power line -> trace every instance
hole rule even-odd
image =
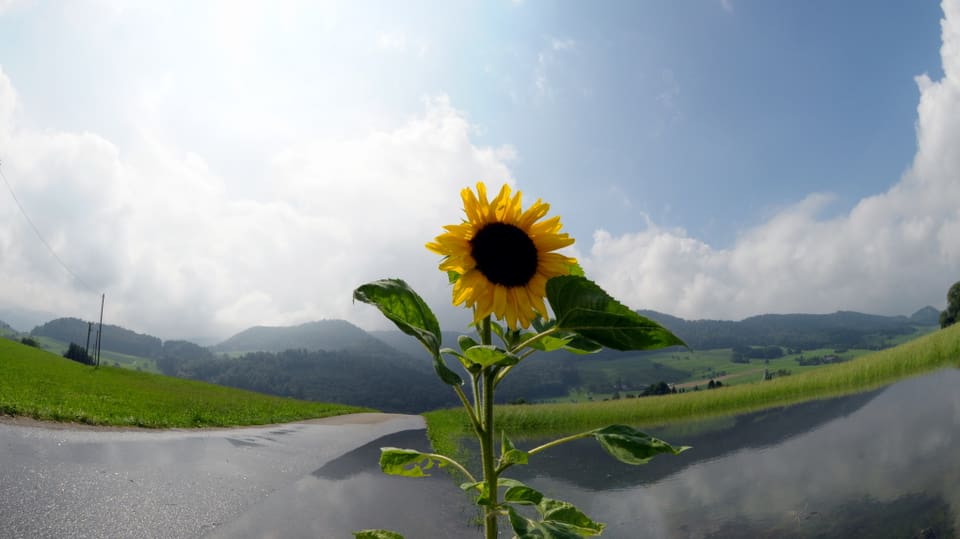
[[[2,170],[2,161],[0,161],[0,177],[8,190],[20,211],[41,242],[63,268],[90,292],[96,294],[97,292],[75,273],[57,254],[43,236],[20,202],[13,189]]]

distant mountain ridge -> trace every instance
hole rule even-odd
[[[436,377],[428,354],[417,340],[396,330],[368,332],[344,320],[323,320],[287,327],[251,327],[210,348],[181,340],[165,340],[111,325],[104,325],[103,350],[152,359],[163,374],[203,380],[283,396],[366,405],[387,411],[416,412],[457,403]],[[927,306],[910,316],[881,316],[845,311],[824,315],[800,314],[771,314],[755,316],[740,321],[688,320],[655,311],[638,311],[643,315],[659,322],[685,340],[691,348],[700,350],[760,346],[777,346],[807,350],[822,348],[883,348],[898,336],[916,333],[916,326],[932,326],[940,311]],[[613,376],[617,387],[645,385],[659,380],[680,380],[690,373],[670,365],[645,365],[644,352],[605,351],[589,356],[566,357],[564,351],[549,357],[531,357],[519,365],[497,395],[505,402],[520,398],[529,400],[564,396],[573,387],[600,388],[589,391],[600,391],[615,387],[609,377],[583,367],[588,363],[631,358],[631,370]],[[85,343],[89,323],[75,318],[60,318],[34,328],[32,335],[49,337],[64,343]],[[442,333],[443,345],[457,349],[457,338],[462,332]],[[450,367],[456,367],[456,360],[446,359]],[[219,357],[216,353],[229,353],[232,357]]]
[[[913,322],[920,325],[937,326],[939,323],[940,310],[928,305],[920,309],[911,315],[909,319]]]
[[[242,331],[209,349],[218,353],[266,352],[280,352],[292,349],[300,349],[313,351],[322,350],[326,351],[352,349],[361,349],[371,351],[388,349],[385,344],[360,328],[344,320],[333,319],[310,322],[294,326],[255,326]]]
[[[931,307],[926,307],[914,313],[913,317],[873,315],[850,311],[840,311],[830,314],[766,314],[749,317],[740,321],[712,320],[688,320],[651,310],[640,310],[639,314],[658,322],[681,338],[691,347],[697,349],[708,349],[755,345],[783,346],[792,348],[811,349],[826,347],[867,347],[874,344],[877,339],[892,338],[913,333],[916,325],[934,325],[929,323],[932,312],[940,313]]]

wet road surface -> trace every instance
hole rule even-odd
[[[249,428],[198,430],[105,430],[0,422],[0,538],[120,537],[124,538],[213,537],[351,537],[350,530],[387,526],[411,537],[454,537],[472,534],[463,494],[443,472],[425,480],[383,476],[377,467],[378,447],[386,445],[427,449],[422,417],[386,414],[359,414],[308,422]],[[433,524],[427,514],[439,504],[459,515]]]

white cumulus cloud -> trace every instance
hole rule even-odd
[[[588,272],[613,294],[632,307],[655,309],[690,318],[738,318],[765,312],[828,312],[841,309],[904,315],[926,304],[942,306],[947,288],[960,278],[960,65],[960,2],[943,1],[942,42],[943,79],[935,81],[925,74],[916,78],[920,94],[917,122],[917,150],[912,165],[889,191],[862,199],[848,213],[832,218],[822,218],[822,210],[831,201],[828,194],[813,194],[761,224],[742,233],[731,247],[720,250],[688,235],[685,231],[664,229],[649,221],[645,231],[615,236],[601,230],[595,234],[594,243],[584,262]]]
[[[423,245],[442,231],[441,225],[460,220],[459,191],[467,182],[484,180],[492,184],[513,183],[507,164],[514,150],[479,146],[472,142],[473,126],[444,96],[425,100],[423,113],[391,129],[374,130],[354,138],[305,140],[276,153],[268,165],[266,195],[245,199],[230,191],[230,184],[200,156],[176,150],[147,136],[122,153],[117,145],[97,134],[21,128],[13,118],[19,102],[10,80],[0,70],[0,139],[3,143],[3,169],[32,218],[53,249],[93,291],[107,293],[107,321],[166,337],[224,336],[254,324],[291,324],[324,318],[347,318],[368,327],[383,326],[382,317],[370,306],[352,304],[351,290],[366,281],[387,277],[405,278],[441,312],[452,316],[447,279],[437,268],[438,260]],[[92,319],[96,316],[100,298],[62,269],[37,239],[9,196],[0,196],[0,271],[4,276],[0,304]]]

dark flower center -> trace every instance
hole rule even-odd
[[[537,250],[533,241],[523,230],[513,225],[502,223],[490,223],[482,228],[470,241],[472,249],[471,253],[480,271],[490,282],[509,287],[526,286],[536,273],[538,261]]]

